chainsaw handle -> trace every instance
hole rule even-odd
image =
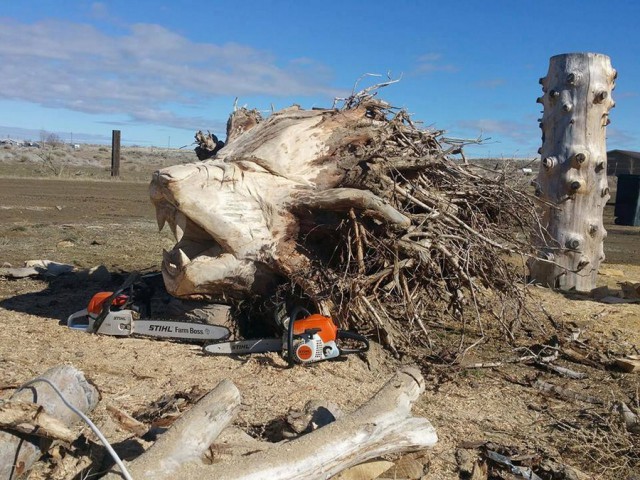
[[[354,332],[343,330],[338,329],[337,334],[337,339],[348,339],[355,340],[362,343],[364,345],[359,348],[342,348],[338,347],[340,354],[342,355],[367,352],[369,349],[369,343],[368,339],[364,336]]]
[[[83,330],[87,330],[88,326],[88,309],[83,309],[83,310],[76,312],[68,317],[67,321],[67,325],[69,328]]]

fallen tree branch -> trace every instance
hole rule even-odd
[[[551,371],[563,376],[574,379],[583,379],[587,377],[587,374],[583,372],[577,372],[573,370],[545,362],[539,361],[535,363],[537,367]]]
[[[225,479],[242,480],[275,480],[328,478],[349,467],[382,455],[425,449],[437,443],[436,432],[428,420],[411,416],[411,407],[425,388],[424,380],[418,368],[406,367],[399,372],[368,402],[358,410],[308,434],[289,442],[282,442],[264,450],[261,441],[256,445],[258,452],[245,455],[235,455],[230,458],[211,465],[198,461],[211,442],[220,432],[220,427],[229,422],[240,395],[216,399],[215,389],[205,397],[208,408],[198,403],[188,413],[189,417],[183,417],[152,447],[131,464],[131,474],[136,480],[149,479],[159,480],[179,478],[183,480]],[[203,421],[203,412],[216,410],[225,420],[208,417],[213,423]],[[228,444],[240,443],[251,448],[251,442],[235,434],[236,440],[229,440]],[[236,389],[230,382],[224,382],[223,390]],[[120,478],[119,474],[109,474],[108,479]],[[217,442],[213,445],[225,445]]]
[[[230,424],[240,405],[240,394],[234,384],[228,380],[223,380],[210,392],[206,395],[193,407],[185,413],[143,454],[128,465],[128,469],[132,477],[137,480],[147,479],[151,480],[187,478],[177,473],[181,467],[204,457],[210,446],[226,426]],[[119,473],[111,473],[104,479],[113,479],[122,478]]]
[[[592,367],[598,369],[604,369],[604,366],[602,364],[592,360],[586,356],[574,350],[567,347],[562,347],[560,351],[563,356],[570,361]]]
[[[180,478],[207,478],[243,480],[268,478],[274,480],[327,478],[349,467],[382,455],[422,449],[433,446],[437,440],[435,430],[427,420],[410,416],[410,409],[424,389],[424,379],[416,368],[405,368],[394,377],[366,404],[355,412],[309,434],[287,443],[280,444],[266,451],[207,468],[195,464],[180,471]]]
[[[139,437],[141,437],[149,431],[149,427],[142,422],[137,420],[122,410],[111,405],[107,405],[106,409],[116,423],[122,428],[134,434]]]
[[[46,413],[41,405],[29,402],[15,401],[8,400],[0,403],[0,428],[12,430],[45,438],[61,440],[70,443],[77,437],[65,424],[56,418]]]
[[[557,397],[565,400],[580,401],[587,403],[599,405],[603,405],[606,403],[600,399],[552,384],[538,379],[533,384],[534,388],[540,390],[544,395]]]
[[[618,402],[617,409],[620,414],[623,421],[627,430],[632,433],[640,434],[640,420],[638,416],[623,402]]]

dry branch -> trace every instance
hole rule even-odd
[[[153,480],[181,478],[186,478],[177,473],[183,464],[199,460],[205,455],[210,446],[220,433],[232,420],[240,405],[240,393],[232,382],[223,380],[193,407],[185,413],[142,455],[127,466],[131,476],[137,480]],[[109,479],[121,478],[120,474],[112,473],[104,478]]]
[[[549,383],[538,379],[534,382],[533,386],[545,395],[573,401],[581,401],[587,403],[599,405],[605,405],[604,401],[598,398],[578,392]]]
[[[636,414],[623,402],[618,402],[617,409],[621,416],[626,428],[628,431],[636,434],[640,434],[640,420],[637,414]]]
[[[229,421],[240,400],[233,384],[225,381],[196,405],[161,437],[158,442],[131,464],[130,472],[135,479],[166,479],[201,480],[209,478],[242,480],[267,478],[274,480],[328,478],[349,467],[383,455],[424,449],[433,446],[437,440],[436,432],[428,420],[411,416],[411,407],[425,388],[424,380],[418,368],[406,367],[395,375],[373,398],[358,410],[308,434],[289,442],[282,442],[267,449],[262,442],[256,442],[235,431],[224,440],[216,442],[209,450],[209,445]],[[225,455],[216,456],[216,448],[224,450],[225,444],[235,454],[229,458]],[[217,463],[210,465],[201,462],[200,457],[207,457]],[[112,473],[107,479],[120,478],[119,474]]]
[[[614,365],[621,370],[628,373],[640,371],[640,356],[632,356],[625,358],[616,358],[614,361]]]
[[[107,405],[106,409],[113,419],[121,428],[130,432],[139,437],[141,437],[147,433],[149,429],[145,424],[137,420],[127,413],[111,405]]]
[[[587,377],[587,374],[583,372],[577,372],[573,370],[546,362],[536,362],[536,366],[540,367],[540,368],[552,371],[562,376],[574,379],[583,379]]]
[[[61,421],[45,412],[42,406],[33,403],[7,400],[0,403],[0,428],[6,429],[50,439],[56,439],[71,443],[77,436]]]

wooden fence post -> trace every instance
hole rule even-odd
[[[111,170],[111,177],[119,177],[120,161],[120,148],[121,134],[120,130],[112,130],[112,147]]]

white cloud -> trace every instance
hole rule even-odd
[[[54,133],[66,141],[70,141],[72,137],[75,142],[84,143],[104,144],[111,141],[111,135],[90,134],[75,132],[77,133],[63,132],[59,131],[51,132],[43,130],[29,129],[17,127],[0,125],[0,137],[6,137],[21,140],[27,140],[38,141],[43,134],[47,135],[51,133]]]
[[[416,73],[429,73],[441,71],[444,72],[455,72],[459,70],[455,65],[451,64],[441,63],[442,55],[438,53],[428,53],[418,57],[417,60]]]
[[[485,118],[481,119],[465,120],[457,122],[456,129],[461,129],[461,134],[470,138],[482,137],[483,141],[483,148],[469,149],[479,155],[494,155],[498,151],[509,156],[523,156],[528,157],[535,156],[538,149],[541,145],[541,139],[540,132],[535,121],[519,120],[502,120]]]
[[[497,140],[501,137],[506,137],[519,143],[530,144],[533,140],[537,140],[536,133],[536,126],[534,122],[530,124],[525,122],[510,120],[482,119],[468,120],[460,121],[457,125],[461,128],[479,133],[485,137],[490,136],[493,140]]]
[[[0,98],[32,102],[48,107],[65,108],[87,113],[126,114],[135,122],[144,122],[191,129],[201,126],[201,118],[189,118],[172,113],[174,105],[194,105],[217,96],[245,96],[254,95],[287,96],[323,95],[331,98],[343,93],[327,86],[329,74],[326,68],[309,59],[301,59],[280,67],[269,53],[235,43],[222,44],[198,43],[156,24],[136,24],[126,27],[124,35],[108,35],[91,25],[51,20],[28,24],[0,18]],[[109,15],[104,4],[96,1],[92,6],[93,16]]]
[[[478,82],[476,84],[479,88],[494,89],[502,86],[506,83],[504,78],[494,78]]]

